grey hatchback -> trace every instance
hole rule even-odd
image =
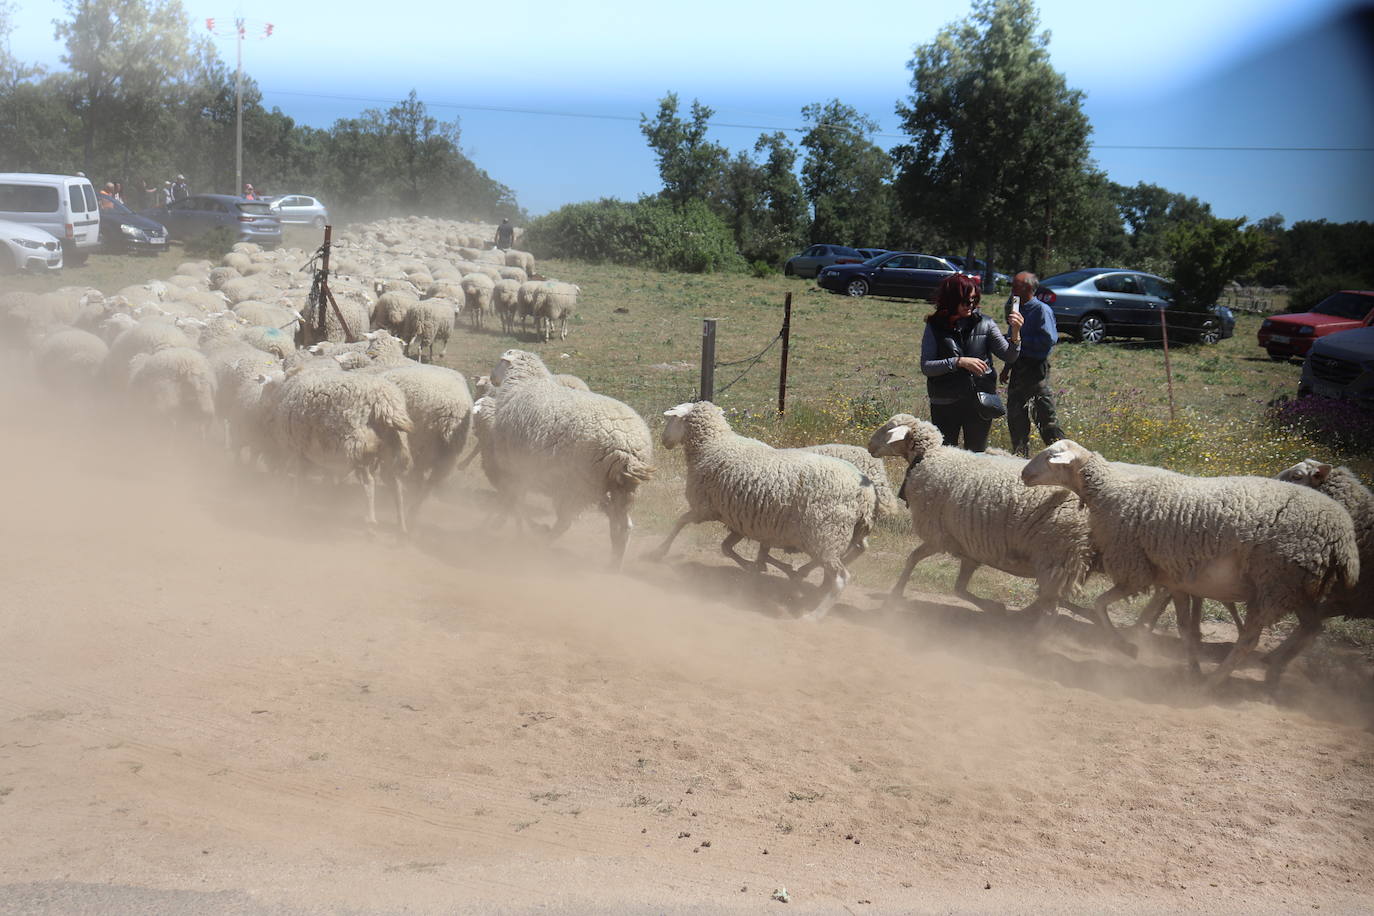
[[[784,271],[785,276],[810,277],[817,277],[822,268],[835,264],[860,263],[867,259],[858,250],[850,247],[830,244],[816,244],[785,262]]]
[[[1235,320],[1230,310],[1214,304],[1203,314],[1184,311],[1176,307],[1176,292],[1172,282],[1151,274],[1115,268],[1086,268],[1056,275],[1041,281],[1038,297],[1052,308],[1058,328],[1085,343],[1097,343],[1108,337],[1157,338],[1160,334],[1162,313],[1172,338],[1209,343],[1233,336]]]
[[[275,247],[282,242],[281,222],[272,215],[268,203],[248,200],[230,195],[205,194],[191,196],[167,205],[145,210],[140,214],[165,225],[170,238],[180,241],[196,238],[218,227],[230,227],[237,241],[255,242],[268,247]]]

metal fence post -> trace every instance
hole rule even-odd
[[[717,320],[712,318],[703,319],[701,357],[700,390],[699,400],[712,401],[714,396],[715,345]]]
[[[792,310],[792,293],[788,292],[785,296],[784,309],[784,318],[781,333],[781,360],[779,384],[778,405],[779,416],[785,414],[790,334],[790,325]]]

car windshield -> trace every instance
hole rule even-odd
[[[108,203],[106,210],[115,214],[122,215],[132,215],[133,211],[122,202],[117,200],[112,199]]]
[[[1342,292],[1334,294],[1328,297],[1312,309],[1312,313],[1352,320],[1363,320],[1374,307],[1374,297]]]
[[[1098,276],[1102,271],[1079,270],[1059,274],[1040,281],[1040,285],[1055,288],[1061,288],[1072,287],[1085,280]]]
[[[270,208],[268,204],[259,202],[241,202],[237,204],[238,210],[243,213],[253,215],[270,215]]]
[[[869,266],[875,266],[894,256],[889,253],[882,253],[869,258],[863,262],[864,265]]]
[[[854,257],[863,258],[858,250],[841,246],[832,246],[832,253],[837,256],[848,257]]]

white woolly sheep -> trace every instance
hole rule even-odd
[[[882,459],[869,454],[868,450],[864,447],[840,443],[830,443],[808,446],[802,450],[825,455],[847,461],[852,464],[873,482],[877,495],[879,520],[899,517],[905,514],[905,507],[897,498],[891,486],[886,467]]]
[[[405,352],[408,356],[412,347],[416,347],[416,358],[424,363],[426,352],[430,363],[435,361],[434,346],[439,344],[439,357],[445,355],[458,305],[449,299],[422,299],[412,305],[402,326],[400,336],[405,342]]]
[[[130,362],[129,389],[136,402],[156,415],[169,421],[173,427],[195,430],[203,440],[208,433],[215,416],[214,394],[215,388],[214,375],[204,355],[188,347],[169,347],[150,353],[138,353]]]
[[[112,342],[100,373],[102,381],[117,389],[122,389],[128,382],[131,361],[137,354],[151,354],[163,349],[192,347],[192,342],[182,329],[163,319],[151,319],[136,324],[119,334]],[[123,325],[129,320],[115,315],[111,320]]]
[[[775,546],[804,553],[825,572],[818,603],[805,617],[815,620],[825,616],[851,578],[845,565],[865,552],[867,536],[876,519],[877,497],[872,481],[848,461],[798,449],[778,449],[733,432],[721,409],[711,402],[684,403],[668,410],[662,441],[666,448],[684,447],[687,469],[686,495],[689,506],[655,554],[663,558],[678,534],[688,524],[719,520],[731,531],[721,546],[723,553],[744,568],[763,572],[769,550]],[[734,545],[745,536],[760,543],[758,559],[752,564],[734,551]]]
[[[518,306],[520,283],[513,279],[503,279],[495,283],[492,293],[492,304],[501,321],[503,332],[513,336]]]
[[[1330,497],[1345,509],[1353,522],[1361,572],[1358,583],[1352,588],[1337,589],[1318,610],[1318,614],[1305,620],[1265,660],[1273,677],[1277,679],[1286,665],[1303,650],[1320,631],[1322,619],[1339,616],[1357,619],[1374,618],[1374,493],[1347,467],[1333,467],[1329,464],[1309,458],[1277,474],[1279,480],[1309,487]]]
[[[410,515],[412,521],[427,496],[447,478],[454,468],[466,442],[471,422],[472,398],[462,374],[448,368],[430,365],[388,369],[380,375],[397,385],[402,392],[413,427],[409,440],[412,459],[411,475],[413,499]]]
[[[580,288],[573,284],[554,281],[547,281],[544,295],[539,300],[535,314],[537,331],[542,328],[545,343],[551,339],[555,324],[560,326],[560,339],[566,339],[568,320],[575,313],[578,295]]]
[[[639,484],[652,478],[652,441],[647,425],[633,409],[619,401],[593,392],[572,389],[557,382],[539,357],[526,351],[505,350],[490,376],[497,386],[487,397],[494,405],[489,426],[494,458],[501,468],[497,486],[507,506],[518,513],[524,490],[532,488],[548,494],[554,502],[556,520],[550,536],[556,537],[566,531],[581,510],[597,504],[608,514],[614,566],[622,564],[631,524],[629,511]]]
[[[527,318],[535,316],[547,293],[547,287],[545,281],[527,281],[519,286],[517,314],[522,332],[525,327],[525,322]]]
[[[463,277],[461,284],[466,296],[465,307],[471,317],[472,325],[475,329],[482,329],[484,320],[484,316],[492,311],[493,293],[496,281],[485,274],[473,272]]]
[[[108,353],[108,346],[101,338],[85,330],[72,328],[56,332],[43,341],[36,354],[36,366],[39,377],[53,390],[70,393],[93,390],[99,370]]]
[[[1291,610],[1305,626],[1320,619],[1314,606],[1335,589],[1352,588],[1359,579],[1359,559],[1351,516],[1337,502],[1314,490],[1260,477],[1200,478],[1177,474],[1132,477],[1072,440],[1061,440],[1041,451],[1021,471],[1027,487],[1060,487],[1075,494],[1087,509],[1093,543],[1101,553],[1102,567],[1115,584],[1094,603],[1099,615],[1114,601],[1155,586],[1205,599],[1246,602],[1247,612],[1236,644],[1205,682],[1210,690],[1220,686],[1255,647],[1263,629]],[[1185,638],[1190,661],[1196,660],[1196,640]],[[1270,668],[1270,684],[1278,682],[1274,668]]]
[[[407,436],[413,427],[400,388],[378,375],[352,372],[314,372],[296,369],[289,375],[281,372],[267,373],[260,409],[264,412],[275,455],[293,471],[299,483],[308,464],[329,471],[355,474],[366,494],[368,524],[376,525],[375,488],[378,476],[392,484],[400,530],[407,532],[403,478],[412,467]]]
[[[522,269],[528,276],[533,275],[535,263],[534,256],[530,252],[513,249],[507,249],[505,252],[505,263],[507,266]]]
[[[418,296],[406,291],[392,290],[381,293],[373,307],[371,317],[371,329],[385,329],[394,334],[400,335],[411,307],[420,300]]]
[[[257,380],[259,376],[280,368],[281,362],[268,353],[242,342],[233,342],[217,348],[206,357],[215,379],[215,396],[214,403],[216,415],[223,423],[226,446],[235,459],[242,457],[245,448],[249,459],[268,450],[263,423],[257,412],[262,393],[262,385]]]

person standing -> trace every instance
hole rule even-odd
[[[161,205],[165,207],[169,206],[175,200],[174,193],[174,186],[170,180],[165,180],[161,192]]]
[[[178,174],[176,177],[176,183],[172,185],[172,194],[173,200],[181,200],[189,197],[189,189],[184,175]]]
[[[496,230],[495,247],[499,249],[509,249],[513,247],[514,241],[514,228],[511,226],[509,218],[504,218]]]
[[[245,183],[244,188],[243,197],[247,200],[254,201],[258,199],[252,184]]]
[[[1001,380],[1007,383],[1007,422],[1013,452],[1024,457],[1029,455],[1030,426],[1032,417],[1045,446],[1067,437],[1057,421],[1055,402],[1048,383],[1050,372],[1049,359],[1058,340],[1058,332],[1052,309],[1036,296],[1038,292],[1038,276],[1028,271],[1022,271],[1013,278],[1012,297],[1024,319],[1021,331],[1022,342],[1019,358],[1002,369]]]
[[[1015,364],[1020,352],[1020,331],[1024,318],[1015,312],[1009,317],[1010,339],[1004,336],[994,320],[978,311],[981,296],[976,279],[960,274],[952,274],[942,282],[936,293],[936,309],[927,319],[921,346],[921,371],[926,376],[932,423],[940,429],[946,445],[959,446],[961,433],[965,450],[979,452],[986,450],[992,419],[983,417],[977,393],[995,394],[997,375],[990,365],[993,356]]]
[[[158,189],[156,183],[144,177],[142,180],[143,193],[142,206],[138,209],[150,209],[156,207],[162,202],[160,198]]]

